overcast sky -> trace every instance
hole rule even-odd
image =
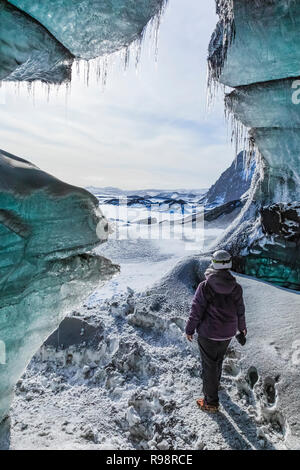
[[[67,182],[82,186],[116,186],[126,189],[151,188],[208,188],[234,159],[234,150],[230,143],[224,118],[222,95],[217,99],[209,114],[206,109],[206,68],[207,46],[216,21],[214,0],[169,0],[169,5],[163,18],[160,30],[158,60],[156,64],[153,43],[148,34],[143,45],[142,55],[137,74],[133,62],[125,74],[118,61],[111,69],[105,89],[95,79],[91,70],[89,87],[85,83],[82,73],[78,76],[74,70],[71,88],[68,96],[63,88],[58,91],[51,90],[49,102],[44,91],[39,85],[35,90],[35,98],[29,96],[26,89],[21,88],[19,92],[11,85],[1,90],[0,109],[1,148],[31,161],[40,167]]]

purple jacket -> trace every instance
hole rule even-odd
[[[199,336],[214,339],[226,339],[235,336],[238,330],[242,331],[246,329],[245,310],[242,287],[236,281],[235,277],[227,270],[215,270],[210,268],[205,272],[206,280],[200,283],[197,289],[193,299],[190,315],[186,327],[186,334],[193,335],[196,329]]]

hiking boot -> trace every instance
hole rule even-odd
[[[211,413],[217,413],[219,410],[219,405],[213,404],[208,404],[206,403],[204,398],[201,398],[196,401],[196,402],[199,408],[203,411]]]

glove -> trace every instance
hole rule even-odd
[[[244,333],[242,332],[240,332],[240,333],[236,335],[236,338],[239,343],[243,346],[246,344],[246,338]]]

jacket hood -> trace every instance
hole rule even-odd
[[[209,285],[216,293],[221,294],[229,294],[233,291],[237,284],[236,279],[227,269],[220,270],[216,270],[210,266],[205,272],[205,276]]]

